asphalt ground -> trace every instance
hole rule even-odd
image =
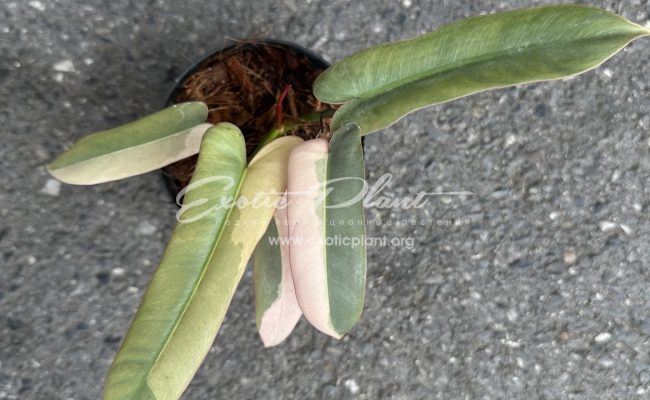
[[[396,238],[403,243],[369,246],[367,308],[359,325],[340,342],[319,334],[303,320],[285,344],[264,350],[255,330],[250,271],[246,274],[214,346],[185,395],[184,399],[557,399],[629,399],[650,397],[650,242],[650,125],[648,89],[650,82],[650,41],[642,38],[597,69],[573,79],[488,92],[418,112],[386,130],[366,138],[366,165],[370,184],[389,172],[393,179],[383,193],[394,198],[424,191],[470,191],[472,196],[437,196],[422,209],[368,208],[368,237]],[[46,173],[44,165],[81,136],[120,124],[159,109],[179,73],[198,57],[233,38],[268,37],[293,41],[334,61],[370,45],[414,36],[455,20],[477,14],[550,3],[546,1],[349,1],[337,0],[230,1],[22,0],[1,2],[0,8],[0,399],[99,399],[105,374],[171,233],[175,211],[156,173],[94,187],[61,186]],[[579,2],[609,9],[646,26],[650,23],[648,0]]]

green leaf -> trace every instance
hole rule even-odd
[[[334,338],[340,338],[356,324],[362,313],[365,294],[366,261],[365,242],[365,222],[363,205],[364,183],[364,167],[359,128],[356,124],[348,124],[338,129],[333,135],[329,146],[325,139],[316,139],[303,143],[294,150],[289,161],[288,207],[288,221],[290,236],[297,240],[290,244],[291,268],[298,302],[307,320],[318,329]]]
[[[417,38],[377,46],[357,53],[335,64],[318,77],[314,86],[314,94],[322,101],[332,103],[345,103],[333,117],[332,130],[351,121],[359,124],[363,135],[391,125],[407,114],[430,105],[441,103],[484,90],[537,81],[557,79],[577,74],[596,67],[636,38],[650,34],[649,30],[603,10],[577,5],[556,5],[501,13],[471,18],[454,23]]]
[[[271,347],[279,344],[286,339],[293,330],[302,314],[296,298],[290,264],[288,226],[286,202],[286,194],[284,200],[278,208],[264,235],[257,245],[254,254],[254,282],[256,317],[257,328],[265,347]]]
[[[205,133],[195,173],[185,195],[185,201],[178,215],[179,220],[169,244],[145,294],[119,352],[110,368],[105,387],[105,400],[139,400],[144,399],[177,400],[189,383],[212,344],[255,245],[264,232],[273,214],[275,206],[286,186],[286,166],[289,153],[301,140],[295,137],[278,139],[267,146],[245,167],[245,145],[241,132],[233,124],[221,123]],[[270,204],[266,207],[243,206],[242,200],[253,200],[257,195],[265,197]],[[241,207],[233,207],[234,199]]]
[[[197,153],[204,133],[212,125],[205,123],[208,113],[207,106],[201,102],[190,102],[173,106],[138,120],[113,129],[92,134],[81,139],[62,154],[48,166],[49,172],[58,179],[69,184],[90,185],[120,179],[154,170]]]
[[[171,397],[150,386],[150,380],[157,381],[156,372],[169,362],[165,353],[176,352],[173,341],[182,325],[192,325],[196,330],[196,337],[186,343],[185,351],[196,360],[202,359],[211,333],[220,322],[211,317],[212,304],[206,302],[206,271],[213,261],[212,254],[217,246],[231,211],[231,207],[213,207],[223,198],[236,198],[243,178],[246,165],[245,145],[243,135],[234,125],[220,124],[208,130],[204,136],[198,162],[183,205],[178,215],[181,221],[177,224],[161,261],[150,283],[119,352],[110,369],[105,388],[105,399],[125,400],[132,399],[165,399]],[[199,365],[178,365],[178,375],[193,376],[194,370],[186,370]],[[210,180],[214,175],[216,170],[223,179]],[[196,311],[201,311],[205,314],[198,320]]]

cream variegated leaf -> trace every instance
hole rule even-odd
[[[220,327],[228,307],[255,246],[264,233],[286,186],[288,157],[291,150],[303,140],[293,137],[280,138],[266,146],[247,166],[243,135],[233,124],[221,123],[207,132],[203,140],[196,169],[190,185],[199,183],[186,192],[184,204],[178,215],[179,219],[169,244],[145,294],[118,354],[110,369],[105,386],[105,400],[176,400],[181,396],[210,348]],[[258,198],[264,199],[265,206],[255,207],[251,203]]]
[[[254,280],[256,319],[258,331],[265,347],[271,347],[279,344],[287,338],[299,320],[302,314],[296,298],[290,264],[289,247],[289,240],[286,198],[286,193],[281,203],[269,225],[265,234],[256,247],[254,255]]]
[[[359,129],[355,124],[349,124],[338,129],[332,136],[331,143],[324,139],[314,139],[301,144],[292,153],[289,161],[288,210],[289,234],[296,241],[290,242],[291,269],[298,302],[307,320],[319,330],[335,338],[340,338],[354,326],[361,316],[365,295],[366,258],[365,247],[365,223],[362,197],[364,192],[364,164]]]
[[[189,102],[173,106],[133,122],[108,130],[89,135],[81,139],[46,167],[52,175],[65,183],[83,185],[96,184],[121,179],[151,171],[198,153],[204,132],[213,125],[205,123],[208,113],[207,106],[201,102]]]

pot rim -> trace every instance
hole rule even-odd
[[[231,50],[240,46],[242,47],[262,45],[273,45],[288,48],[306,56],[319,67],[326,69],[332,65],[322,57],[309,49],[288,41],[277,39],[261,39],[259,40],[243,41],[239,42],[232,40],[235,43],[214,48],[197,59],[178,76],[175,80],[172,88],[168,93],[165,100],[164,107],[168,107],[174,104],[174,99],[178,93],[182,83],[205,64],[222,53]]]

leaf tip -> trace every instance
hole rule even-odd
[[[190,101],[188,102],[178,103],[171,106],[170,108],[177,109],[181,110],[185,108],[193,108],[199,115],[203,116],[203,120],[206,121],[209,111],[207,104],[201,101]]]
[[[91,182],[83,179],[73,174],[65,173],[65,168],[59,168],[55,166],[54,162],[53,162],[45,166],[47,172],[53,177],[62,182],[66,184],[79,185],[92,185],[98,182]]]

